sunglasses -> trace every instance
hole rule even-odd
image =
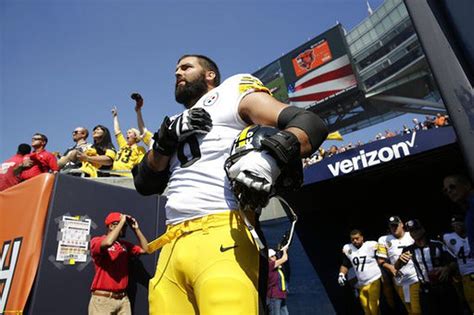
[[[80,132],[82,131],[77,130],[73,131],[72,134],[82,133]]]
[[[34,137],[33,136],[32,141],[40,140],[38,141],[43,141],[43,138],[39,137]]]

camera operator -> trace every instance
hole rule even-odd
[[[95,274],[91,288],[91,297],[88,310],[89,315],[102,314],[131,314],[131,306],[126,292],[128,284],[129,268],[129,263],[131,258],[146,253],[148,241],[140,230],[136,219],[128,215],[117,212],[110,212],[104,221],[107,229],[106,235],[95,237],[90,241],[91,249],[91,254],[95,267]],[[125,237],[127,223],[135,234],[141,246],[119,239]]]

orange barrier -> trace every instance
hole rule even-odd
[[[50,197],[54,182],[54,175],[48,174],[42,174],[36,177],[6,190],[0,193],[0,240],[2,248],[0,252],[0,296],[0,314],[22,314],[30,292],[37,270],[41,253],[42,241]]]

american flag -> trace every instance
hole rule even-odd
[[[295,106],[305,108],[318,103],[324,100],[330,96],[336,94],[341,91],[348,89],[356,85],[356,79],[352,69],[350,61],[347,55],[345,55],[324,65],[315,70],[308,73],[295,82],[295,83],[288,86],[288,94],[290,103]]]

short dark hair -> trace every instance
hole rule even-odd
[[[18,146],[17,154],[24,155],[31,153],[31,146],[29,144],[23,143]]]
[[[200,65],[207,71],[213,71],[216,75],[213,81],[214,86],[217,87],[220,83],[221,77],[220,72],[217,65],[213,60],[206,56],[197,54],[186,54],[179,58],[178,63],[183,59],[189,57],[193,57],[198,58]]]
[[[35,137],[33,136],[38,136],[42,137],[42,138],[45,143],[45,147],[48,141],[48,137],[47,139],[46,135],[40,133],[36,133],[32,136]]]
[[[350,236],[352,236],[357,234],[361,234],[359,235],[363,236],[363,234],[361,230],[357,229],[353,229],[352,231],[351,229]]]

